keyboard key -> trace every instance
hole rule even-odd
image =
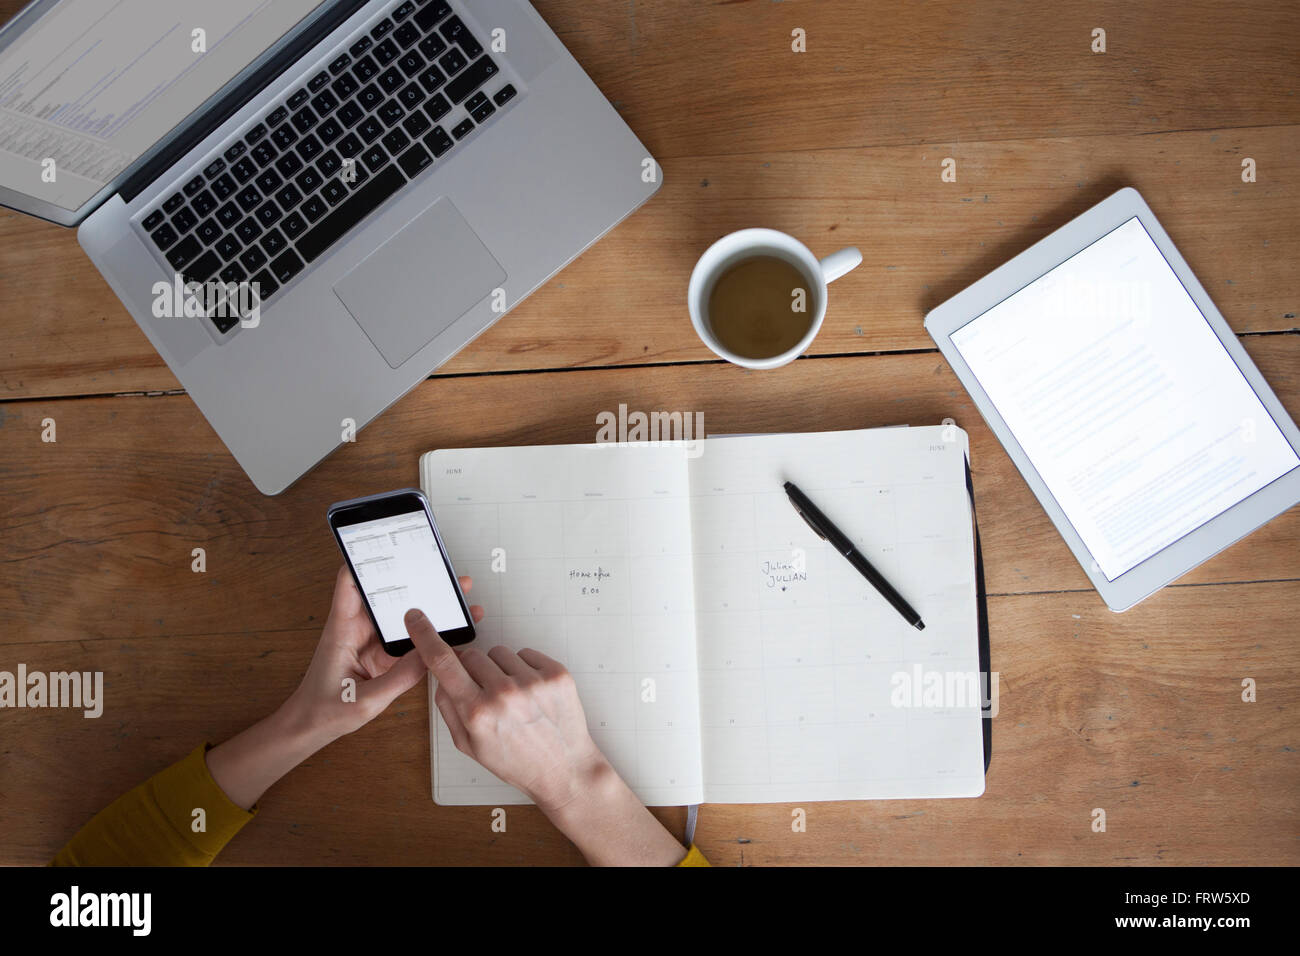
[[[297,138],[297,134],[291,124],[285,124],[272,133],[272,139],[281,150],[286,150]]]
[[[257,174],[257,166],[251,157],[246,157],[237,162],[231,171],[240,185],[246,183]]]
[[[328,181],[322,189],[320,195],[331,205],[336,205],[346,197],[346,189],[337,179]]]
[[[332,175],[342,167],[342,161],[336,153],[331,150],[323,154],[317,162],[317,167],[321,175],[326,178]]]
[[[399,56],[400,52],[396,44],[390,39],[378,44],[373,53],[375,61],[382,67],[386,66]]]
[[[233,163],[243,155],[247,150],[247,146],[242,142],[237,142],[224,152],[224,157],[228,163]]]
[[[180,270],[183,276],[187,281],[204,283],[213,277],[221,266],[221,261],[215,252],[208,250],[186,265]]]
[[[295,252],[291,250],[286,252],[271,263],[270,270],[277,281],[283,285],[287,283],[302,270],[304,264]]]
[[[439,32],[450,43],[455,43],[460,46],[468,58],[473,59],[482,53],[482,48],[458,16],[454,16],[439,27]]]
[[[268,271],[262,271],[254,276],[250,283],[256,287],[259,298],[259,303],[264,303],[280,288]]]
[[[243,246],[232,234],[225,234],[218,240],[214,246],[215,251],[226,261],[231,261]]]
[[[388,157],[380,145],[373,145],[361,157],[367,169],[373,172],[378,170],[382,166],[386,164]]]
[[[362,89],[358,94],[356,100],[357,105],[367,112],[373,111],[383,100],[383,94],[376,85],[372,84]]]
[[[226,310],[226,314],[215,314],[209,317],[209,319],[217,330],[219,334],[224,335],[239,324],[240,318],[236,315],[230,314],[230,310]]]
[[[263,205],[258,208],[255,214],[258,220],[264,227],[268,227],[279,221],[282,216],[282,212],[273,200],[267,200]],[[262,243],[266,243],[265,237]],[[272,251],[268,247],[268,251]]]
[[[488,101],[487,95],[484,91],[479,91],[469,98],[464,105],[465,109],[470,112],[477,108]]]
[[[237,195],[236,200],[243,211],[247,213],[252,211],[261,202],[261,195],[253,186],[247,187]]]
[[[203,175],[210,180],[223,172],[226,168],[226,164],[224,160],[218,158],[204,168]]]
[[[343,54],[330,63],[328,68],[330,73],[334,76],[339,76],[352,62],[351,57],[347,54]]]
[[[413,51],[407,53],[399,60],[397,65],[408,78],[413,76],[425,66],[425,60]]]
[[[445,54],[438,59],[438,63],[448,75],[452,75],[458,72],[464,68],[468,62],[467,58],[464,55],[458,48],[452,48]]]
[[[295,174],[304,167],[304,163],[295,152],[285,152],[276,162],[275,167],[283,177],[289,177]]]
[[[399,157],[398,162],[407,176],[412,178],[433,162],[433,158],[425,148],[417,143]]]
[[[385,125],[390,127],[399,121],[406,113],[395,99],[389,99],[381,106],[377,112],[378,117],[383,121]]]
[[[286,210],[291,209],[301,201],[302,195],[296,187],[292,184],[287,184],[284,188],[277,192],[274,198],[281,208]]]
[[[219,201],[223,201],[227,199],[236,191],[237,187],[230,174],[226,173],[216,178],[211,185],[212,191]]]
[[[216,216],[217,221],[225,228],[230,229],[240,220],[242,213],[234,202],[228,202],[217,211]]]
[[[380,140],[390,154],[395,155],[402,151],[409,144],[410,140],[401,129],[394,129]]]
[[[414,12],[416,5],[412,0],[407,0],[392,11],[392,17],[394,21],[399,23],[406,19],[410,14]]]
[[[400,70],[396,67],[391,67],[378,78],[377,82],[379,86],[385,94],[391,94],[401,87],[405,83],[405,78]]]
[[[309,162],[313,159],[321,152],[323,148],[319,140],[315,136],[307,135],[299,144],[297,148],[299,154],[304,161]]]
[[[271,255],[275,255],[287,247],[287,241],[281,233],[276,229],[271,229],[263,235],[262,246],[267,253]]]
[[[398,28],[394,33],[393,38],[400,48],[405,49],[420,39],[421,34],[418,28],[413,24],[408,23]]]
[[[240,263],[250,272],[257,270],[267,261],[267,257],[260,247],[254,246],[250,246],[239,258]]]
[[[151,234],[151,237],[160,251],[164,251],[174,243],[177,239],[178,235],[174,229],[168,224],[164,223]]]
[[[470,65],[466,70],[449,82],[443,91],[453,103],[460,103],[487,81],[499,72],[499,68],[489,57],[483,56]]]
[[[516,90],[511,84],[507,84],[498,91],[493,97],[494,102],[498,107],[502,106],[516,95]]]
[[[251,216],[245,219],[236,227],[235,232],[238,236],[246,245],[253,242],[262,232],[261,226]]]
[[[172,217],[171,224],[176,229],[179,234],[183,235],[195,226],[198,220],[196,215],[188,208],[182,208]]]
[[[485,100],[482,105],[470,111],[472,116],[476,122],[483,123],[496,109],[494,105],[489,101]]]
[[[370,32],[370,36],[377,41],[384,37],[393,30],[394,25],[391,20],[385,18],[376,25]]]
[[[431,34],[419,43],[418,48],[427,60],[431,60],[447,50],[447,44],[438,34]]]
[[[203,188],[205,184],[202,177],[196,177],[184,186],[184,192],[187,197],[192,197]]]
[[[192,208],[200,217],[209,215],[215,208],[218,204],[211,192],[207,190],[203,190],[192,199],[191,204]]]
[[[420,83],[428,93],[432,93],[440,87],[445,81],[445,75],[435,66],[431,66],[420,74],[418,78]]]
[[[165,201],[162,208],[166,214],[171,214],[184,205],[184,197],[179,193],[174,194]]]
[[[425,6],[416,16],[413,22],[424,32],[426,32],[451,12],[450,6],[443,0]]]
[[[323,181],[322,176],[313,167],[308,167],[302,174],[298,176],[295,182],[303,194],[310,194],[316,191]]]
[[[467,118],[453,128],[452,133],[457,140],[462,139],[470,133],[474,127],[474,122]]]
[[[316,116],[310,108],[304,108],[293,116],[292,123],[299,133],[304,133],[314,127],[318,121]]]
[[[203,247],[195,237],[187,236],[174,246],[166,255],[168,261],[174,269],[179,270],[196,257],[203,251]]]
[[[343,157],[348,158],[356,156],[364,146],[355,134],[349,133],[342,138],[338,144],[338,151]]]
[[[251,158],[260,166],[264,168],[270,164],[278,153],[276,147],[269,141],[262,141],[253,148]],[[288,142],[292,142],[293,136],[292,130],[285,126],[278,129],[274,135],[282,138],[282,134],[289,134]],[[288,144],[281,141],[282,147]]]
[[[424,109],[431,119],[435,122],[440,119],[451,110],[451,105],[442,94],[437,94],[430,99],[425,105]]]
[[[330,91],[324,91],[312,99],[311,104],[313,108],[319,116],[324,116],[334,111],[340,103]]]
[[[249,129],[245,136],[245,142],[251,147],[263,138],[268,132],[267,127],[263,124],[259,123]]]
[[[283,106],[279,106],[267,116],[266,121],[269,127],[274,128],[282,124],[289,117],[289,110]]]
[[[331,88],[333,92],[340,101],[344,101],[361,87],[361,83],[349,73],[342,76],[339,80],[335,82]]]
[[[431,121],[426,117],[424,113],[416,111],[409,114],[402,124],[403,129],[413,138],[417,138],[423,135],[432,125]]]
[[[225,283],[235,283],[242,282],[247,276],[246,271],[237,263],[232,263],[219,272],[219,278]],[[230,315],[223,318],[230,318]],[[227,312],[232,311],[228,308]]]
[[[330,76],[328,72],[323,71],[312,78],[308,84],[308,90],[312,93],[317,93],[325,87],[330,81]]]
[[[365,116],[365,112],[354,100],[346,104],[338,111],[337,118],[346,128],[352,127]]]
[[[142,221],[142,226],[146,231],[151,232],[164,222],[164,213],[160,210],[155,210]]]
[[[256,186],[260,189],[263,194],[269,194],[281,186],[283,181],[280,175],[274,169],[269,169],[256,178]]]
[[[372,46],[373,41],[368,37],[363,36],[362,38],[350,47],[348,52],[354,59],[361,56],[364,53]]]
[[[315,222],[319,220],[329,211],[329,207],[319,195],[314,195],[307,200],[303,205],[301,211],[311,222]]]
[[[340,136],[343,132],[343,127],[335,117],[329,117],[322,122],[316,132],[322,142],[328,145]]]
[[[200,223],[195,231],[195,235],[200,241],[206,245],[211,244],[221,236],[222,232],[220,226],[216,223],[215,219],[209,218]]]
[[[297,248],[307,262],[313,261],[405,184],[405,178],[396,166],[389,166],[377,174],[364,186],[333,210],[328,217],[317,224],[297,242]]]
[[[453,140],[441,126],[437,126],[429,134],[425,136],[423,142],[436,157],[440,157],[454,145]]]
[[[299,213],[295,211],[289,214],[281,223],[281,227],[288,238],[292,240],[305,231],[307,227],[307,223]]]
[[[290,111],[299,109],[307,101],[309,94],[305,88],[301,88],[288,98],[286,105]]]
[[[384,133],[384,127],[382,123],[377,117],[369,116],[357,127],[357,132],[366,143],[371,143]]]
[[[353,68],[353,75],[362,83],[366,83],[379,73],[379,67],[371,57],[367,56],[359,60]]]

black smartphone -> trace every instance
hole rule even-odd
[[[404,623],[404,616],[412,607],[422,610],[448,645],[460,645],[474,640],[475,633],[469,609],[451,562],[436,527],[429,504],[421,492],[412,488],[340,502],[329,507],[328,521],[387,653],[399,657],[413,648]]]

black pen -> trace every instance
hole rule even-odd
[[[909,624],[920,630],[924,630],[924,624],[918,614],[856,548],[848,538],[791,482],[786,481],[784,488],[794,508],[810,527],[853,565],[900,614]]]

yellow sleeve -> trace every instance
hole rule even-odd
[[[688,853],[684,859],[676,865],[680,867],[707,867],[711,866],[699,849],[692,843]]]
[[[52,866],[207,866],[227,843],[257,812],[257,807],[247,811],[230,801],[209,773],[204,756],[210,745],[204,744],[176,763],[123,795],[91,819],[53,859]],[[204,810],[204,831],[195,832],[195,808]]]

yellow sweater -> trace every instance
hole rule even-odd
[[[53,866],[206,866],[258,811],[244,809],[231,802],[209,773],[205,758],[207,744],[123,795],[91,819],[53,859]],[[679,866],[706,866],[710,865],[693,843]]]

